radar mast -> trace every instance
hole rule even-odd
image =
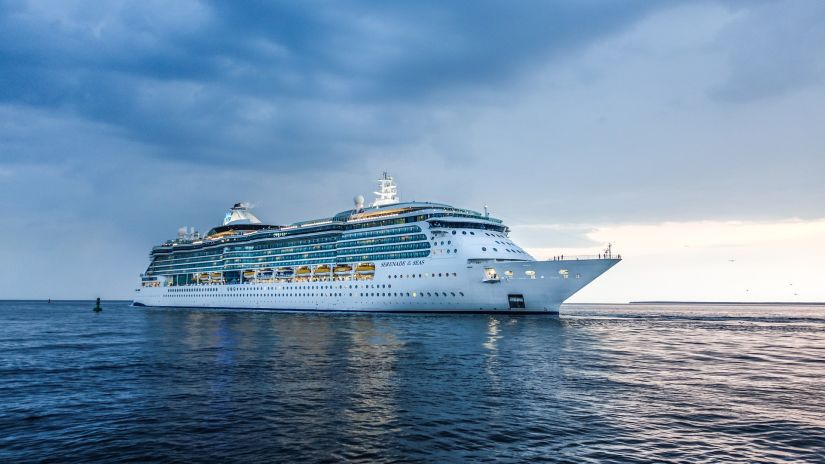
[[[374,207],[396,204],[400,202],[397,193],[397,187],[392,176],[389,176],[387,172],[385,171],[382,178],[378,180],[379,184],[379,191],[375,192],[376,197],[372,205]]]

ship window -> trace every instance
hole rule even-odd
[[[470,231],[470,235],[474,235],[474,232],[472,231]]]
[[[486,247],[482,247],[482,251],[487,251]]]
[[[465,235],[468,233],[466,231],[462,231],[462,234]]]
[[[455,235],[456,233],[455,229],[454,231],[453,229],[452,234]]]
[[[413,298],[417,297],[417,293],[416,292],[412,292],[412,296]]]

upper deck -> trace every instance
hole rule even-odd
[[[464,218],[473,223],[487,224],[499,230],[507,230],[500,219],[487,216],[473,210],[458,208],[446,204],[426,202],[401,202],[394,204],[343,211],[331,217],[298,222],[287,225],[276,225],[259,223],[249,224],[237,224],[229,223],[211,229],[204,238],[188,235],[180,236],[161,245],[153,247],[152,253],[166,253],[174,251],[192,250],[221,244],[253,241],[263,239],[273,239],[316,234],[327,232],[343,234],[351,230],[378,227],[386,227],[404,223],[425,221],[434,218]]]

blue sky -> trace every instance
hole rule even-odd
[[[397,176],[403,198],[447,202],[478,209],[486,203],[512,226],[515,239],[539,255],[560,250],[598,250],[610,231],[638,256],[651,253],[651,261],[629,259],[580,298],[607,301],[654,298],[824,299],[825,291],[814,283],[798,293],[757,281],[778,266],[815,271],[823,237],[818,225],[825,212],[825,4],[820,1],[613,2],[609,1],[503,2],[160,2],[0,1],[0,204],[5,216],[0,248],[7,264],[0,269],[0,297],[128,297],[152,245],[170,237],[184,224],[206,229],[219,221],[228,205],[244,199],[257,205],[257,215],[275,224],[323,216],[348,208],[354,194],[372,192],[375,177],[385,169]],[[660,263],[685,262],[672,248],[637,249],[627,232],[677,235],[700,225],[732,239],[722,244],[705,241],[692,257],[699,269],[717,269],[736,283],[723,287],[700,280],[660,293],[642,284]],[[718,255],[763,256],[769,248],[777,257],[732,269],[712,251],[731,246]],[[737,223],[749,231],[785,229],[769,241],[736,242],[738,228]],[[668,282],[683,280],[697,268],[675,268]],[[805,244],[791,262],[777,251]],[[44,289],[41,275],[54,275]],[[751,286],[765,289],[751,298]]]

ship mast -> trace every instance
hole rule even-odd
[[[400,202],[397,193],[397,187],[392,176],[389,176],[385,170],[382,178],[378,180],[379,184],[379,191],[373,193],[377,196],[371,206],[375,207],[396,204]]]

